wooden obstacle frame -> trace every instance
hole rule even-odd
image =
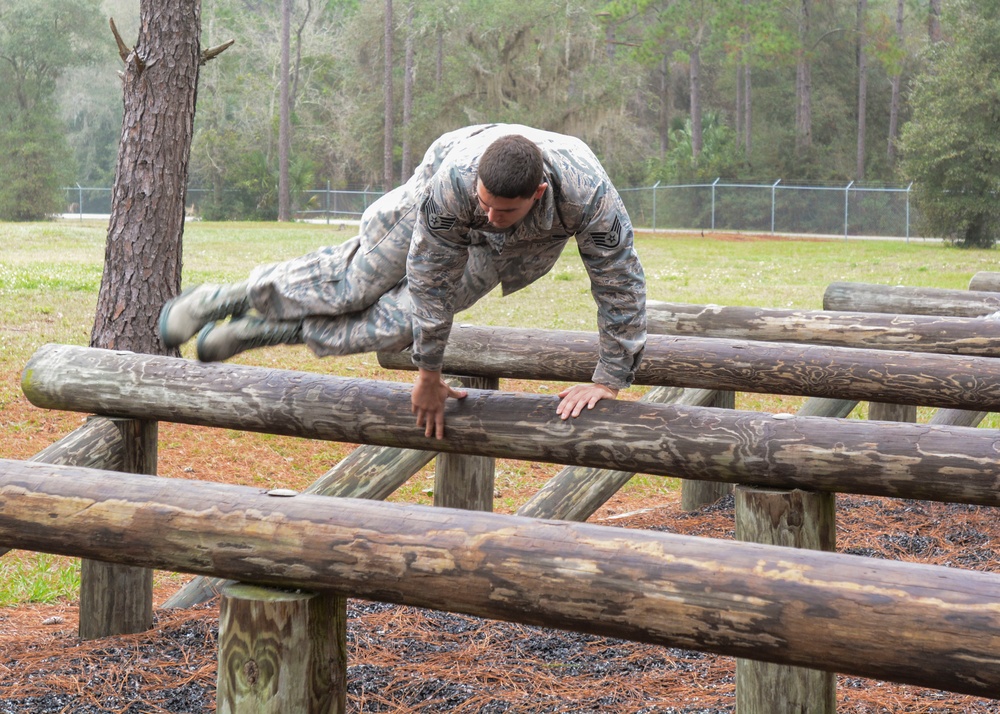
[[[532,459],[570,465],[518,513],[523,515],[584,520],[636,471],[669,475],[726,485],[748,483],[755,487],[740,486],[737,493],[737,529],[739,537],[821,550],[832,550],[833,512],[831,493],[848,492],[996,505],[1000,475],[994,462],[997,438],[994,433],[953,425],[978,423],[974,415],[996,410],[990,390],[963,390],[961,378],[954,389],[926,388],[926,393],[948,392],[930,403],[949,407],[938,412],[943,418],[930,426],[817,419],[806,417],[812,410],[844,417],[857,401],[814,395],[794,418],[686,406],[685,402],[696,404],[714,403],[716,390],[660,387],[644,403],[606,402],[580,419],[562,423],[554,415],[555,398],[518,396],[474,389],[468,400],[451,405],[448,416],[448,438],[444,443],[428,439],[413,425],[409,407],[409,386],[351,380],[228,365],[205,365],[167,358],[48,345],[37,352],[25,370],[22,387],[35,405],[116,416],[118,424],[99,418],[91,419],[85,427],[37,456],[34,464],[0,462],[0,497],[6,505],[23,497],[21,489],[44,501],[49,513],[65,498],[76,504],[83,496],[63,491],[64,485],[89,483],[94,502],[85,512],[97,514],[103,497],[119,509],[123,489],[142,494],[160,481],[152,477],[100,476],[89,482],[90,473],[75,466],[64,472],[61,464],[75,464],[92,468],[142,472],[141,460],[126,469],[121,423],[136,423],[125,431],[148,444],[150,423],[162,420],[382,445],[358,448],[336,476],[333,472],[309,489],[314,492],[382,499],[438,452]],[[901,629],[916,629],[929,640],[915,647],[929,656],[916,659],[914,652],[898,660],[880,651],[877,664],[856,655],[871,644],[857,639],[849,643],[824,641],[810,654],[789,643],[784,612],[806,603],[819,614],[829,592],[818,593],[798,585],[773,596],[768,617],[761,613],[759,621],[781,625],[783,634],[756,625],[743,642],[726,640],[723,652],[717,640],[702,631],[704,623],[685,609],[692,632],[681,634],[673,630],[655,642],[735,655],[739,659],[737,697],[743,711],[777,711],[774,696],[759,699],[762,677],[770,677],[773,685],[775,670],[749,671],[762,662],[781,665],[777,671],[796,675],[780,679],[788,690],[780,695],[789,711],[795,701],[804,700],[818,706],[812,711],[835,711],[831,671],[840,671],[895,681],[908,682],[982,696],[994,696],[998,686],[991,669],[996,666],[997,622],[993,622],[992,606],[999,581],[995,576],[894,563],[893,567],[924,569],[911,574],[920,585],[939,577],[960,578],[960,582],[948,582],[947,593],[959,592],[969,599],[954,604],[945,593],[922,593],[915,597],[921,608],[929,601],[944,603],[941,610],[926,613],[913,607],[908,589],[899,603]],[[133,553],[124,556],[120,544],[138,537],[121,522],[103,524],[101,532],[122,532],[117,548],[82,553],[71,533],[81,527],[76,522],[61,534],[46,521],[48,537],[67,541],[61,544],[43,538],[31,544],[11,539],[33,532],[22,514],[5,514],[0,520],[0,537],[5,545],[58,552],[60,547],[98,560],[124,562],[139,571],[149,567],[200,573],[213,579],[225,578],[285,587],[300,587],[320,593],[317,599],[277,597],[272,601],[257,594],[247,596],[229,585],[223,599],[231,622],[240,623],[247,616],[241,608],[259,607],[262,600],[288,617],[287,608],[300,608],[309,622],[337,623],[348,595],[447,609],[455,608],[455,592],[464,588],[472,577],[492,577],[492,573],[473,576],[463,572],[428,596],[426,588],[415,587],[429,600],[416,601],[391,589],[374,592],[351,580],[364,578],[359,572],[338,575],[340,587],[318,580],[298,580],[246,568],[244,563],[234,570],[219,567],[220,558],[210,557],[211,565],[188,563],[178,554],[165,555],[149,544],[137,549],[156,561],[144,562]],[[796,558],[804,558],[801,571],[774,569],[767,578],[815,582],[821,592],[826,581],[817,573],[837,573],[839,582],[866,593],[876,592],[869,581],[844,579],[843,575],[871,570],[870,565],[858,564],[858,570],[851,570],[857,558],[832,553],[792,551]],[[342,621],[323,643],[314,643],[314,657],[296,666],[310,680],[312,694],[302,705],[302,711],[343,711],[343,678],[324,679],[315,672],[316,657],[337,655],[343,664],[343,648],[338,650],[336,632],[343,629]],[[761,584],[734,562],[729,587],[712,582],[724,595],[711,606],[697,605],[705,619],[712,608],[721,608],[710,617],[733,617],[746,612],[733,605]],[[464,543],[474,539],[482,519],[503,524],[494,527],[520,541],[523,518],[446,511],[444,517]],[[578,630],[578,623],[560,620],[567,616],[529,607],[522,603],[508,613],[468,605],[453,611]],[[753,533],[753,511],[767,511],[773,519],[775,499],[799,513],[804,509],[812,513],[809,526],[792,534],[787,518],[776,533]],[[239,692],[239,676],[223,688],[224,639],[220,633],[220,710],[236,711],[254,692]],[[906,399],[919,403],[925,398],[914,399],[886,373],[869,392],[863,389],[850,394],[859,399],[871,396]],[[669,557],[639,577],[632,571],[631,579],[655,581],[660,572],[667,583],[682,577],[672,570],[680,556],[669,549],[678,544],[657,544]],[[136,497],[136,508],[147,509],[137,523],[173,507],[162,486],[155,497]],[[506,551],[517,565],[534,573],[538,584],[546,568],[526,553],[508,547]],[[237,531],[219,536],[220,542],[237,547],[241,553],[257,552],[258,543],[238,539],[249,528],[245,522]],[[265,496],[266,503],[282,507],[296,501],[314,509],[308,493],[287,500]],[[952,356],[951,369],[972,374],[985,364],[959,362],[968,355]],[[945,612],[949,607],[968,610],[979,618],[954,623]],[[339,543],[331,546],[332,560],[357,558],[359,554]],[[963,656],[950,659],[935,647],[947,650],[954,641],[962,640]],[[531,334],[535,354],[558,339]],[[392,527],[371,535],[371,543],[387,542],[395,536]],[[949,330],[969,329],[969,340],[974,340],[975,325],[949,320]],[[305,555],[290,551],[281,556],[282,562],[302,565]],[[796,625],[796,632],[808,632],[820,623],[811,616]],[[788,549],[765,550],[766,556],[790,563]],[[886,635],[885,620],[873,621],[870,632],[882,639]],[[425,572],[412,572],[399,582],[427,583]],[[640,639],[617,626],[597,633]],[[336,505],[337,519],[357,508],[357,502]],[[399,514],[378,516],[366,511],[364,517],[395,524]],[[200,539],[214,537],[204,532],[204,518],[191,522]],[[718,565],[722,547],[701,543]],[[624,540],[620,530],[615,530],[614,542],[623,549],[632,538],[632,530]],[[490,367],[468,371],[482,379],[494,379]],[[161,535],[172,527],[166,523],[154,524],[148,533]],[[994,328],[979,318],[965,322],[978,323],[981,333],[992,333]],[[815,457],[821,453],[836,454],[840,467]],[[955,468],[963,476],[940,478],[941,470]],[[424,538],[450,529],[429,528],[420,528]],[[965,657],[983,658],[984,666],[969,667]],[[782,643],[774,652],[761,646],[761,640]],[[576,585],[547,583],[553,593]],[[546,600],[544,593],[532,591],[524,600]],[[579,378],[567,366],[561,378],[568,381]],[[216,496],[228,503],[243,496],[225,493]],[[661,359],[655,340],[647,359]],[[401,455],[413,455],[406,466],[395,468]],[[588,355],[592,366],[595,349],[591,346],[577,351]],[[25,485],[39,473],[32,470],[39,469],[46,475],[30,486]],[[678,597],[668,586],[656,596]],[[437,510],[412,507],[423,519],[425,510],[437,516]],[[755,585],[736,592],[733,581]],[[249,645],[238,636],[234,639],[245,654]],[[488,510],[488,504],[481,499],[472,510]],[[861,478],[856,471],[859,463],[870,469]],[[441,542],[433,546],[450,552],[455,547]],[[698,456],[709,463],[690,464],[691,456]],[[839,619],[833,609],[819,619]],[[104,496],[99,493],[98,483],[110,484]],[[990,354],[980,334],[981,355]],[[893,577],[905,583],[907,575],[893,572]],[[896,334],[885,341],[899,348]],[[706,573],[696,576],[703,591]],[[733,459],[734,443],[739,443],[740,455]],[[679,608],[696,607],[681,598]],[[856,639],[859,634],[853,623],[848,629]],[[682,614],[673,611],[667,619],[672,622]],[[859,364],[870,356],[854,354]],[[962,463],[955,463],[955,453],[963,453]],[[703,368],[710,373],[717,368],[713,363]],[[799,387],[787,387],[785,393],[796,393]],[[599,569],[612,568],[612,564],[600,562]],[[950,354],[943,338],[941,353]],[[898,652],[894,635],[887,638]],[[932,337],[936,331],[928,326],[925,333]],[[928,355],[907,355],[920,361]],[[601,603],[588,601],[590,611]],[[502,343],[512,347],[516,343],[506,339]],[[928,619],[914,626],[916,617]],[[948,362],[940,362],[940,368],[946,371]],[[815,646],[814,632],[807,639]],[[260,505],[246,507],[256,513]],[[461,336],[452,343],[461,347]],[[788,684],[798,682],[798,691]],[[275,613],[265,609],[269,618]]]

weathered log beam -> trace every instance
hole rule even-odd
[[[650,335],[635,381],[640,384],[856,400],[1000,412],[1000,360],[987,357],[908,352],[686,336]],[[597,333],[498,327],[463,326],[453,329],[445,355],[445,371],[478,376],[573,381],[590,381],[598,353]],[[378,353],[381,366],[392,369],[414,369],[408,353]]]
[[[951,568],[867,559],[855,556],[477,512],[304,495],[287,498],[270,497],[263,489],[214,483],[123,475],[72,467],[0,460],[0,543],[30,550],[112,560],[125,564],[403,604],[859,675],[982,696],[995,696],[1000,689],[1000,576]]]
[[[30,460],[50,464],[59,464],[97,468],[114,471],[124,470],[125,445],[121,430],[112,420],[99,417],[88,419],[85,424],[33,456]]]
[[[994,293],[952,289],[899,286],[849,282],[836,282],[830,284],[824,293],[823,306],[825,310],[899,314],[904,315],[931,315],[961,317],[981,317],[1000,311],[1000,296]]]
[[[1000,272],[979,271],[970,279],[969,290],[987,292],[1000,292]]]
[[[51,344],[35,352],[21,377],[24,393],[35,406],[321,439],[482,455],[621,470],[703,480],[979,504],[1000,506],[1000,436],[993,430],[766,414],[751,412],[605,400],[576,419],[561,420],[556,414],[557,396],[470,390],[468,398],[448,402],[446,439],[426,438],[411,414],[410,385],[229,364],[205,364],[183,359]]]
[[[121,431],[113,420],[98,417],[88,419],[85,424],[44,449],[33,456],[28,460],[42,463],[70,465],[119,471],[124,469],[124,439]],[[0,548],[0,557],[10,551],[8,548]]]
[[[651,333],[744,340],[800,343],[858,348],[971,355],[1000,357],[1000,321],[985,320],[980,317],[953,317],[833,311],[829,310],[800,310],[754,307],[701,305],[647,301],[648,328]]]

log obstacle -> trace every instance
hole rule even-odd
[[[1000,321],[971,317],[871,313],[822,310],[799,310],[733,306],[702,305],[647,301],[648,328],[651,333],[772,342],[787,342],[817,345],[999,357],[1000,353]]]
[[[836,282],[828,285],[823,297],[823,306],[825,310],[912,315],[930,315],[960,317],[980,317],[990,315],[1000,310],[1000,294],[964,290],[885,285],[850,282]]]
[[[668,386],[870,401],[1000,412],[1000,361],[986,357],[928,353],[915,356],[911,352],[681,336],[650,335],[635,382],[641,385]],[[475,376],[576,381],[590,381],[598,356],[598,337],[595,333],[464,326],[453,329],[444,358],[445,372]],[[408,352],[378,354],[380,365],[390,369],[414,369]]]
[[[969,286],[969,291],[994,292],[1000,292],[1000,272],[981,271],[976,273],[970,281]]]
[[[304,495],[279,499],[258,488],[150,477],[0,459],[0,543],[12,547],[106,560],[133,566],[210,575],[266,585],[332,593],[778,663],[857,675],[981,696],[995,696],[1000,689],[1000,576],[957,569],[869,559],[857,556],[597,526],[466,511]]]
[[[427,438],[411,417],[410,385],[227,364],[204,364],[176,358],[50,344],[37,351],[24,370],[21,389],[35,406],[302,437],[567,464],[720,482],[991,505],[1000,505],[1000,436],[991,431],[958,427],[773,415],[750,412],[605,400],[575,419],[561,420],[555,413],[558,397],[470,391],[468,398],[448,404],[446,439]]]

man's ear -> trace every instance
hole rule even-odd
[[[548,187],[548,183],[541,183],[538,187],[533,195],[533,200],[537,200],[540,199]]]

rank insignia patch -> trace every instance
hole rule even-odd
[[[441,212],[429,197],[424,204],[424,211],[426,215],[428,227],[433,231],[446,231],[451,229],[457,221],[457,215]]]
[[[621,241],[622,225],[619,217],[616,216],[613,224],[611,230],[604,232],[591,232],[592,241],[599,247],[609,249],[617,247]]]

